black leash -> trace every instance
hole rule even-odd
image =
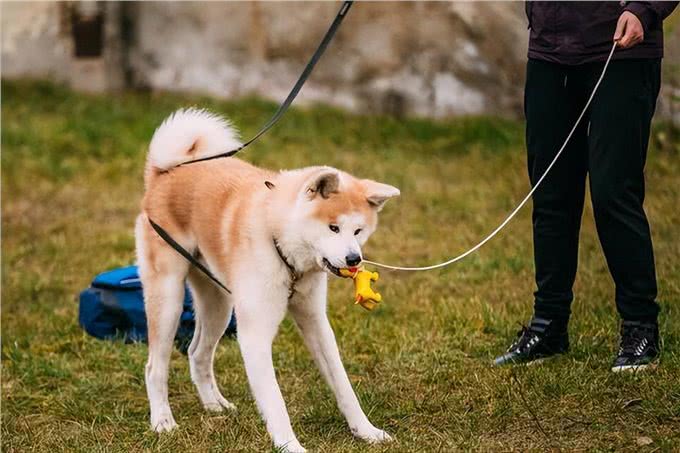
[[[190,160],[179,165],[180,166],[187,165],[193,163],[232,156],[248,146],[269,130],[284,114],[295,99],[303,86],[311,74],[316,64],[323,54],[340,26],[342,21],[352,5],[354,1],[345,1],[336,16],[322,40],[301,74],[299,78],[286,98],[273,115],[255,136],[237,148],[217,155]]]
[[[178,243],[161,227],[149,218],[149,221],[152,227],[161,238],[187,260],[191,264],[193,265],[202,272],[216,284],[227,292],[231,294],[230,290],[216,278],[212,272],[208,269],[189,252]]]
[[[353,3],[353,1],[345,1],[328,30],[297,81],[286,98],[274,114],[256,135],[236,149],[212,156],[191,160],[178,165],[180,166],[203,161],[232,156],[251,144],[270,129],[283,115],[290,106],[311,74],[316,64],[323,54]],[[178,243],[159,225],[149,218],[149,222],[158,235],[169,245],[216,284],[230,294],[232,292],[216,278],[214,274]],[[294,292],[294,284],[298,277],[296,272],[285,259],[280,250],[277,243],[275,242],[277,252],[291,272],[293,282],[289,296]]]

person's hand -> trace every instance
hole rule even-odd
[[[632,47],[638,44],[644,40],[644,30],[642,24],[635,14],[628,11],[624,11],[619,18],[613,40],[617,42],[617,46],[624,49]]]

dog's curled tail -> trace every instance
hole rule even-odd
[[[206,110],[194,108],[178,110],[165,119],[155,131],[149,146],[147,170],[153,172],[165,171],[191,160],[210,157],[233,150],[241,146],[238,132],[227,119]]]

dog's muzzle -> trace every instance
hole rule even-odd
[[[333,274],[339,277],[342,277],[342,275],[339,268],[334,266],[330,263],[328,259],[324,258],[323,259],[323,263],[325,268]]]

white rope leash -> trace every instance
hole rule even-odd
[[[562,153],[589,107],[605,74],[617,45],[616,41],[611,49],[600,76],[588,100],[570,132],[559,150],[543,174],[534,186],[520,203],[501,224],[479,243],[467,251],[447,261],[441,263],[420,267],[409,267],[395,266],[367,260],[363,260],[364,263],[387,269],[406,271],[422,271],[431,270],[447,266],[461,260],[474,252],[491,239],[504,228],[526,203],[541,184]]]

